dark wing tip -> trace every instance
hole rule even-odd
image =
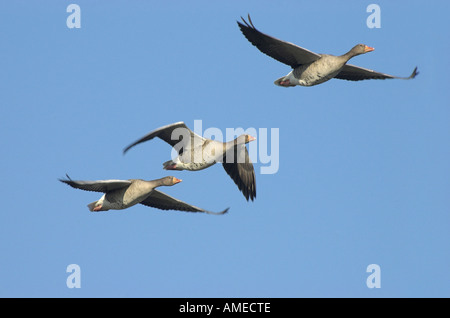
[[[247,189],[247,194],[246,192],[245,196],[248,202],[250,199],[251,201],[255,201],[253,200],[256,199],[256,190],[253,186],[252,189]]]
[[[127,146],[127,147],[123,149],[123,155],[127,154],[125,153],[133,146],[129,145],[131,146]]]
[[[67,181],[66,179],[63,179],[59,178],[58,180],[61,182],[68,184],[73,181],[66,172]]]
[[[229,209],[230,208],[226,208],[226,209],[220,212],[213,212],[204,210],[203,212],[208,213],[206,214],[218,215],[222,215],[227,213]]]
[[[253,200],[256,199],[256,190],[254,190],[254,191],[250,193],[250,197],[251,201],[255,201]]]
[[[240,187],[240,189],[247,201],[254,201],[256,198],[256,190],[254,186],[252,185],[246,185],[248,186],[242,185],[242,187]]]
[[[59,181],[72,187],[74,187],[75,182],[70,178],[68,174],[66,174],[67,179],[61,179],[63,178],[58,179]]]
[[[416,77],[419,73],[417,70],[417,66],[416,66],[409,78],[411,78],[411,79]]]
[[[248,28],[256,30],[256,28],[254,26],[250,17],[250,14],[248,14],[248,23],[241,15],[241,19],[244,24],[243,24],[239,21],[237,21],[238,24],[242,31],[243,28]]]
[[[147,140],[143,140],[143,138],[142,138],[137,141],[129,145],[125,148],[123,150],[123,155],[125,155],[128,150],[140,143]]]
[[[254,26],[249,13],[248,14],[248,20],[252,28],[253,27],[255,30],[256,28]]]
[[[224,162],[222,164],[226,172],[231,178],[237,186],[239,190],[244,196],[247,201],[251,200],[253,202],[256,197],[256,183],[255,179],[254,170],[248,173],[246,177],[242,176],[239,171],[239,167],[237,163],[232,164]]]
[[[243,32],[245,28],[248,28],[248,25],[245,20],[241,17],[242,21],[246,24],[245,25],[239,21],[236,21],[238,25],[238,26],[242,32]]]

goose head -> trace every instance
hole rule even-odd
[[[243,134],[241,135],[235,139],[235,144],[246,144],[252,141],[256,140],[256,138],[250,135],[246,134]]]
[[[346,54],[348,54],[353,57],[354,56],[367,53],[372,51],[375,49],[372,47],[370,47],[364,44],[357,44]]]
[[[182,180],[177,178],[173,176],[168,176],[161,179],[160,180],[160,184],[163,186],[172,186],[180,182],[182,182]]]

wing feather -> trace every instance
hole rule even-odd
[[[369,69],[364,68],[349,64],[346,64],[343,68],[334,78],[355,81],[371,79],[404,79],[406,80],[414,78],[418,74],[417,67],[413,70],[412,74],[408,77],[400,77],[382,73]]]
[[[123,151],[124,154],[131,148],[139,144],[157,137],[161,139],[169,144],[173,147],[178,146],[181,148],[176,150],[181,153],[183,149],[189,148],[195,138],[199,138],[203,140],[204,138],[196,134],[187,127],[184,122],[178,122],[158,128],[150,132],[138,140],[126,147]],[[190,138],[183,138],[183,136],[190,136]]]
[[[224,157],[223,166],[228,175],[230,176],[248,201],[250,199],[253,201],[256,197],[256,184],[255,177],[254,168],[249,156],[247,149],[244,145],[239,145],[234,147],[234,162],[227,162],[226,154]]]
[[[288,65],[294,68],[300,65],[312,62],[320,58],[320,55],[298,46],[292,43],[281,40],[268,35],[261,32],[255,28],[251,20],[250,15],[248,15],[248,22],[243,18],[241,17],[243,23],[237,21],[238,26],[246,38],[250,42],[262,52],[280,62]]]
[[[168,195],[157,190],[153,190],[149,196],[145,200],[140,203],[147,206],[157,208],[163,210],[174,210],[190,212],[201,212],[209,214],[225,214],[229,208],[225,209],[224,211],[218,212],[213,212],[205,210],[189,204],[178,199],[172,197]]]
[[[89,181],[73,180],[67,175],[67,179],[60,179],[58,180],[74,188],[83,190],[87,191],[100,192],[106,193],[111,191],[129,186],[132,182],[128,180],[103,180]]]

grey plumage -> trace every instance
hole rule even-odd
[[[225,214],[228,210],[228,208],[220,212],[211,212],[192,205],[172,197],[157,190],[155,188],[161,186],[170,186],[182,181],[173,177],[167,177],[148,181],[140,179],[118,180],[77,181],[73,180],[67,175],[67,179],[60,179],[58,180],[74,188],[89,191],[100,192],[105,194],[100,200],[90,203],[88,206],[91,211],[106,211],[110,209],[117,209],[115,210],[125,209],[139,203],[147,206],[165,210],[174,210],[190,212],[201,212],[209,214]]]
[[[178,122],[169,125],[163,126],[152,131],[128,146],[122,151],[125,153],[134,146],[157,137],[168,143],[175,148],[179,155],[176,159],[167,161],[162,164],[165,170],[185,170],[196,171],[208,168],[218,162],[222,162],[224,168],[227,173],[233,180],[248,201],[256,199],[256,185],[254,169],[245,144],[255,139],[247,135],[243,135],[230,142],[222,142],[205,138],[196,134],[192,131],[182,122]],[[236,154],[228,161],[226,154],[232,150]],[[207,153],[208,148],[214,155]]]
[[[293,72],[276,80],[275,84],[281,86],[287,87],[299,85],[304,86],[311,86],[319,84],[333,78],[355,81],[373,79],[411,79],[419,74],[416,67],[410,76],[406,77],[400,77],[378,72],[372,70],[349,64],[346,63],[352,57],[372,51],[373,49],[366,46],[363,46],[371,50],[362,51],[357,49],[361,44],[357,45],[347,53],[340,56],[336,56],[325,54],[318,54],[296,45],[273,37],[263,33],[256,29],[251,20],[250,15],[248,15],[248,22],[241,17],[242,23],[237,21],[238,26],[248,41],[258,48],[262,52],[278,61],[291,67]],[[326,62],[320,62],[321,59],[326,59]]]

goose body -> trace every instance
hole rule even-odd
[[[279,86],[284,86],[284,87],[300,85],[301,86],[311,86],[320,84],[334,78],[342,69],[346,63],[346,59],[341,59],[337,56],[327,55],[324,54],[316,61],[300,65],[292,70],[289,74],[278,79],[273,83]]]
[[[228,209],[218,213],[205,210],[189,204],[156,190],[160,186],[171,186],[182,181],[172,176],[149,181],[140,179],[115,180],[79,181],[72,180],[67,175],[67,179],[60,179],[60,181],[74,188],[81,189],[86,191],[103,192],[103,196],[98,200],[87,205],[91,212],[126,209],[135,205],[140,204],[164,210],[175,210],[193,212],[202,212],[210,214],[222,214],[227,213]]]
[[[373,51],[374,49],[363,44],[358,44],[345,54],[338,56],[327,54],[318,54],[308,50],[289,42],[283,41],[265,34],[256,29],[251,20],[250,16],[248,16],[248,22],[242,18],[243,23],[237,22],[240,29],[247,39],[262,52],[282,63],[289,65],[293,70],[286,75],[276,80],[274,84],[284,87],[303,86],[314,86],[325,82],[333,78],[355,81],[370,79],[412,79],[418,74],[417,66],[409,77],[400,77],[382,73],[346,63],[353,57]]]
[[[122,180],[123,187],[108,191],[98,200],[88,205],[89,209],[92,211],[101,211],[126,209],[135,205],[145,200],[156,187],[156,182],[152,181],[147,181],[140,179],[131,179],[129,180]],[[118,181],[113,180],[113,184],[118,184]],[[179,182],[177,178],[174,184]],[[103,182],[107,182],[111,180],[101,181]],[[81,186],[80,182],[78,182],[78,186]],[[74,180],[70,183],[74,184]]]
[[[195,135],[194,139],[195,141],[190,145],[186,145],[183,150],[180,151],[178,156],[173,160],[168,161],[163,164],[165,170],[183,170],[196,171],[205,169],[221,161],[223,157],[224,148],[222,143]]]
[[[163,168],[167,170],[183,170],[196,171],[205,169],[217,163],[221,163],[227,173],[233,180],[247,200],[256,198],[256,187],[254,169],[247,150],[245,144],[256,139],[248,135],[242,135],[231,141],[227,142],[222,142],[205,138],[196,134],[186,126],[184,122],[178,122],[164,126],[152,131],[124,149],[124,153],[136,145],[157,137],[170,144],[178,153],[177,157],[163,163]]]

